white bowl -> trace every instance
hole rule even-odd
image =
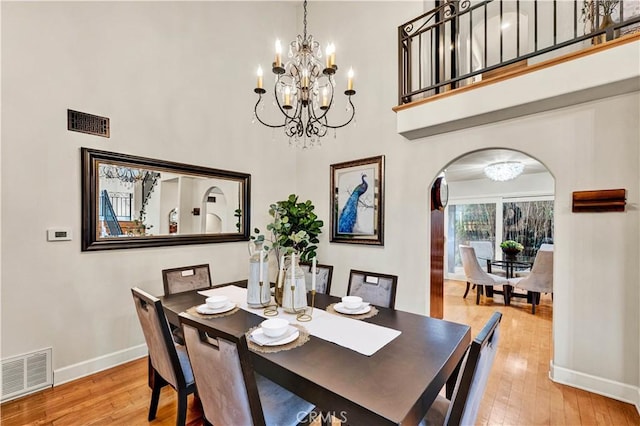
[[[227,304],[229,300],[227,296],[219,295],[216,295],[209,297],[206,299],[206,303],[208,307],[214,309],[221,308]]]
[[[261,327],[265,335],[269,337],[278,337],[284,334],[288,328],[289,324],[288,320],[277,318],[272,318],[266,320],[261,323]]]
[[[362,298],[358,296],[346,296],[342,297],[342,302],[343,306],[347,309],[357,309],[361,307],[362,305]]]

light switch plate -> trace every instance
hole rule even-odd
[[[47,230],[47,241],[68,241],[72,240],[72,234],[70,228],[52,228]]]

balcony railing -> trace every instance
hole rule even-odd
[[[399,105],[404,104],[468,85],[494,75],[498,69],[508,66],[512,68],[526,66],[610,40],[640,30],[640,2],[636,0],[472,0],[450,1],[436,0],[434,9],[398,27],[399,57]]]

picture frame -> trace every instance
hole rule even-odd
[[[331,165],[330,187],[331,213],[330,217],[331,235],[330,242],[384,246],[384,155],[380,155]]]

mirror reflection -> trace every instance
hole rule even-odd
[[[83,238],[83,248],[94,249],[104,244],[134,240],[137,247],[144,245],[156,245],[245,240],[248,236],[248,225],[245,221],[243,212],[247,212],[249,175],[245,174],[174,163],[94,150],[83,149],[83,166],[88,173],[82,173],[85,181],[96,180],[93,184],[85,182],[86,190],[84,195],[89,199],[89,210],[83,213],[83,219],[96,225],[90,227],[93,231],[89,238]],[[108,248],[128,248],[124,247],[103,247]]]

